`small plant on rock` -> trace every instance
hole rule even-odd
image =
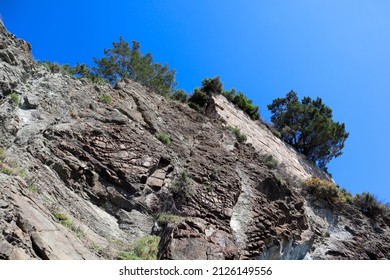
[[[167,145],[171,144],[172,140],[170,134],[167,133],[162,131],[162,132],[159,133],[157,138],[163,143]]]
[[[118,258],[118,259],[125,260],[157,260],[158,248],[159,243],[160,241],[160,237],[158,236],[150,235],[146,235],[137,241],[132,250],[128,251],[123,251],[119,253]]]
[[[273,155],[268,155],[265,159],[265,164],[269,169],[273,169],[277,168],[279,163],[278,163],[277,159],[272,156]]]
[[[105,104],[111,104],[112,102],[112,97],[109,95],[104,95],[99,97],[99,101]]]
[[[10,99],[12,103],[14,106],[18,106],[20,103],[20,98],[18,94],[14,92],[15,93],[12,93],[8,96],[10,96]]]
[[[184,217],[172,214],[166,213],[161,213],[157,215],[156,221],[162,224],[167,224],[169,223],[176,224],[185,219]]]
[[[247,140],[247,136],[245,134],[241,133],[240,129],[239,129],[236,127],[229,127],[230,130],[235,134],[236,138],[239,143],[244,144]]]
[[[184,196],[191,196],[193,192],[192,193],[191,185],[191,181],[188,170],[186,169],[184,169],[182,173],[179,176],[176,181],[172,184],[171,189],[173,193],[178,194],[184,194]]]

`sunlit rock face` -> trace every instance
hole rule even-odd
[[[389,218],[368,218],[352,206],[339,209],[324,201],[307,196],[301,183],[310,176],[328,177],[290,147],[278,139],[262,124],[251,120],[222,96],[214,96],[206,115],[198,113],[186,105],[158,96],[133,81],[122,81],[114,89],[109,85],[97,85],[86,79],[77,79],[61,73],[52,73],[32,59],[30,44],[11,35],[0,22],[0,229],[0,259],[115,259],[123,252],[131,250],[131,245],[144,236],[157,235],[161,237],[157,255],[163,259],[389,259]],[[247,136],[247,144],[238,143],[229,126],[236,127]],[[265,160],[271,154],[279,163],[274,168],[267,167]],[[158,139],[162,132],[170,135],[172,142],[166,145]],[[112,103],[103,102],[105,96],[111,96]]]

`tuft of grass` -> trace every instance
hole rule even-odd
[[[20,176],[24,179],[25,179],[29,176],[28,175],[27,171],[23,168],[19,169],[18,172],[19,176]]]
[[[167,145],[171,144],[172,140],[170,134],[167,133],[162,131],[162,132],[159,133],[157,137],[158,139],[158,140]]]
[[[4,174],[9,175],[9,176],[14,174],[14,173],[13,169],[7,168],[8,167],[3,167],[2,169],[1,167],[1,172]]]
[[[10,97],[10,99],[13,105],[14,104],[16,106],[18,106],[20,103],[20,98],[18,94],[14,92],[9,95]]]
[[[184,217],[172,214],[166,213],[161,213],[157,215],[156,221],[163,224],[173,223],[171,224],[176,224],[185,219]]]
[[[267,157],[265,159],[264,164],[270,169],[275,169],[277,168],[279,164],[276,158],[275,158],[271,155],[267,155]]]
[[[76,233],[76,235],[80,238],[85,236],[85,234],[81,228],[79,226],[75,225],[74,221],[65,214],[61,212],[56,212],[55,211],[54,216],[60,224],[71,230]]]
[[[239,131],[241,130],[236,127],[229,127],[230,130],[235,134],[236,138],[239,143],[244,144],[247,140],[247,136]]]
[[[4,160],[5,160],[6,156],[7,156],[6,149],[4,147],[0,147],[0,162]]]
[[[104,95],[99,97],[99,101],[106,104],[111,104],[112,102],[112,97],[109,95]]]
[[[28,187],[28,190],[33,193],[37,193],[38,191],[38,187],[36,185],[32,184],[31,183]]]
[[[158,247],[160,240],[160,236],[146,235],[137,241],[133,248],[129,251],[123,251],[119,252],[118,257],[118,259],[123,260],[157,260],[158,248]]]

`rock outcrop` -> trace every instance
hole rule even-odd
[[[0,228],[0,259],[115,259],[120,251],[126,251],[130,245],[143,236],[153,234],[161,236],[159,258],[168,259],[390,259],[390,219],[383,217],[369,218],[351,206],[339,209],[307,195],[300,184],[309,176],[329,177],[277,138],[262,124],[253,122],[221,96],[214,96],[208,115],[202,115],[187,106],[154,94],[138,84],[127,80],[120,82],[114,89],[109,85],[97,85],[86,79],[78,79],[60,73],[52,73],[32,59],[30,44],[10,34],[0,21]],[[248,138],[248,144],[239,144],[228,126],[238,127]],[[274,169],[267,167],[264,159],[271,154],[280,164]],[[160,133],[168,133],[173,141],[168,145],[158,140]],[[164,220],[158,218],[161,213],[173,218]]]

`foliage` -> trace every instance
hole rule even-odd
[[[10,97],[10,99],[13,105],[14,104],[16,106],[18,106],[20,103],[20,98],[18,94],[14,92],[9,95]]]
[[[73,76],[77,78],[85,78],[90,79],[93,83],[100,84],[105,84],[106,82],[103,77],[99,75],[92,69],[87,65],[85,64],[77,64],[76,66],[72,66],[68,64],[61,65],[55,62],[51,62],[46,60],[42,61],[38,61],[38,63],[42,64],[49,72],[54,73],[61,73],[65,75]]]
[[[132,42],[132,47],[130,48],[129,43],[124,40],[121,36],[118,42],[113,42],[113,49],[105,49],[104,51],[105,57],[101,59],[93,58],[97,66],[94,70],[102,77],[113,84],[119,79],[128,78],[140,83],[158,94],[165,96],[169,96],[176,85],[175,76],[175,70],[171,70],[167,64],[163,65],[160,63],[154,63],[152,53],[142,54],[139,42],[135,41]]]
[[[165,224],[171,223],[174,224],[178,223],[184,219],[185,219],[184,217],[167,213],[161,213],[157,216],[156,221],[160,223]]]
[[[188,100],[188,95],[185,91],[180,89],[181,90],[176,90],[173,92],[171,97],[175,100],[177,100],[183,103],[186,103]]]
[[[207,78],[202,81],[202,86],[200,89],[196,89],[189,99],[190,106],[202,112],[207,108],[212,94],[223,94],[227,99],[229,101],[234,104],[246,113],[252,120],[256,120],[260,118],[259,110],[258,106],[253,105],[252,100],[248,99],[243,92],[239,91],[238,93],[235,89],[228,91],[224,91],[222,83],[219,76],[212,78]]]
[[[32,184],[31,183],[28,187],[28,190],[33,193],[37,193],[38,191],[38,187],[36,185]]]
[[[252,120],[256,120],[260,119],[259,106],[255,106],[252,101],[252,100],[248,99],[244,93],[240,91],[237,92],[235,89],[233,89],[229,91],[224,91],[222,94],[231,102],[237,106],[245,112]]]
[[[146,235],[137,241],[133,249],[133,250],[125,252],[123,251],[119,253],[118,258],[118,259],[125,260],[157,260],[158,248],[158,247],[160,240],[160,236]]]
[[[189,104],[190,107],[200,112],[204,113],[206,111],[205,110],[209,104],[211,96],[210,95],[210,94],[204,92],[199,89],[195,89],[193,94],[190,96],[188,100]]]
[[[163,143],[167,145],[171,144],[172,140],[170,134],[167,133],[163,131],[159,133],[157,138]]]
[[[277,98],[267,107],[273,113],[271,119],[275,127],[282,135],[282,139],[289,144],[308,157],[312,161],[316,163],[321,170],[326,170],[326,166],[333,158],[341,155],[344,144],[349,135],[345,129],[345,125],[332,120],[332,110],[324,104],[320,98],[313,100],[309,97],[305,97],[299,102],[297,95],[294,91],[290,91],[285,98]]]
[[[244,143],[247,141],[247,136],[245,134],[241,133],[239,129],[235,127],[229,127],[229,128],[235,135],[238,142],[243,144]]]
[[[11,169],[6,167],[2,167],[1,170],[2,173],[8,175],[13,175],[14,173],[15,172]]]
[[[269,169],[273,169],[277,168],[278,164],[279,164],[276,158],[275,158],[271,155],[267,155],[264,162],[265,164]]]
[[[215,78],[207,78],[202,81],[202,86],[200,90],[205,93],[210,94],[222,94],[223,90],[223,85],[221,81],[220,80],[220,76],[216,76]]]
[[[191,188],[191,181],[189,173],[187,169],[184,169],[183,171],[172,185],[171,188],[172,192],[176,194],[181,194],[187,197],[191,196],[193,193],[192,189]]]
[[[363,194],[357,194],[353,199],[353,203],[365,214],[370,216],[374,216],[382,214],[387,211],[388,211],[388,208],[377,200],[374,195],[371,194],[366,192],[361,193]]]
[[[54,215],[58,222],[64,226],[69,228],[70,227],[73,225],[73,221],[65,214],[61,212],[55,212]]]
[[[106,104],[111,104],[112,102],[112,97],[109,95],[104,95],[99,97],[99,101]]]
[[[304,182],[304,186],[307,188],[308,192],[315,196],[315,197],[324,199],[331,203],[336,205],[341,206],[346,203],[352,203],[352,195],[346,190],[341,188],[332,182],[327,180],[323,180],[317,177],[313,177],[308,179]]]
[[[76,226],[72,219],[70,218],[65,214],[61,212],[56,212],[55,211],[54,216],[60,224],[71,230],[76,233],[77,236],[79,237],[83,237],[85,234],[79,226]]]

